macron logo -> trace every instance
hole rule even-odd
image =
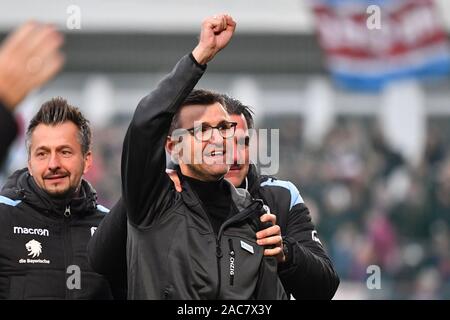
[[[32,228],[20,227],[14,226],[13,229],[13,233],[15,234],[19,234],[34,235],[45,236],[49,237],[49,230],[47,229]]]

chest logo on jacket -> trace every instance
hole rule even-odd
[[[25,244],[25,247],[28,252],[28,256],[31,256],[31,258],[36,258],[40,256],[42,252],[42,244],[38,241],[32,239]],[[19,262],[21,264],[50,264],[50,260],[44,259],[32,259],[29,258],[25,259],[20,259]]]
[[[32,256],[32,258],[38,257],[42,252],[42,247],[41,243],[33,239],[33,240],[30,241],[25,245],[28,252],[29,252],[28,256]]]

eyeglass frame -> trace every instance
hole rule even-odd
[[[230,122],[226,121],[225,123],[230,124],[231,125],[230,129],[233,129],[233,134],[228,137],[224,137],[221,132],[220,130],[220,126],[222,126],[224,123],[223,121],[221,125],[217,126],[213,126],[207,125],[211,130],[211,134],[209,138],[207,139],[201,140],[196,137],[195,132],[196,128],[198,130],[199,128],[202,129],[202,127],[194,127],[187,129],[183,129],[188,131],[196,140],[201,142],[205,142],[211,139],[213,132],[214,129],[218,129],[217,130],[223,139],[228,139],[234,137],[234,136],[236,132],[237,122]]]

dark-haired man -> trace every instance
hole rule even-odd
[[[102,276],[93,272],[88,263],[86,249],[88,242],[107,210],[96,203],[96,192],[82,177],[89,169],[92,163],[91,144],[91,131],[88,122],[76,107],[69,105],[63,98],[55,98],[43,104],[29,124],[26,137],[28,156],[28,168],[16,171],[7,181],[0,193],[0,299],[108,299],[112,297],[109,285]]]
[[[261,245],[273,244],[278,240],[282,245],[266,250],[266,255],[276,255],[278,262],[278,273],[286,292],[291,294],[295,299],[331,299],[334,295],[339,284],[339,278],[317,235],[308,210],[298,190],[293,183],[270,176],[260,175],[255,165],[251,164],[249,148],[250,138],[250,131],[255,128],[251,109],[236,99],[223,95],[224,101],[231,120],[237,124],[233,144],[233,158],[232,164],[225,178],[236,187],[247,189],[254,198],[262,199],[276,217],[277,224],[265,230],[257,232],[257,243]],[[171,171],[169,174],[178,192],[183,191],[176,171]],[[271,230],[276,229],[281,230],[281,235]]]
[[[207,18],[203,23],[199,43],[191,53],[180,60],[171,73],[160,82],[157,88],[139,103],[125,138],[122,159],[122,188],[123,204],[127,212],[128,228],[127,254],[128,264],[128,297],[132,299],[279,299],[287,298],[276,274],[276,259],[264,256],[264,247],[256,244],[256,232],[262,229],[260,217],[264,212],[261,201],[253,200],[248,193],[240,192],[223,179],[229,168],[226,162],[226,141],[233,138],[236,124],[231,121],[220,95],[204,90],[192,90],[204,72],[206,65],[231,39],[235,26],[233,19],[226,15]],[[102,258],[109,241],[115,241],[115,233],[101,231],[103,236],[94,238],[90,245],[90,258],[94,266],[105,265]],[[179,161],[183,192],[177,193],[165,172],[166,160],[166,149]]]

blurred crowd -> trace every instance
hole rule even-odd
[[[301,126],[294,130],[296,120],[283,119],[286,123],[283,127],[291,127],[290,131],[280,131],[281,146],[280,153],[281,164],[279,176],[295,182],[311,211],[323,243],[327,246],[342,281],[353,281],[366,287],[366,280],[369,276],[367,267],[374,264],[381,269],[381,290],[366,290],[364,297],[390,299],[450,299],[450,143],[444,138],[450,136],[449,119],[430,119],[425,153],[419,166],[413,167],[397,152],[389,147],[375,122],[367,118],[341,118],[328,133],[321,147],[312,148],[302,143],[302,133]]]

